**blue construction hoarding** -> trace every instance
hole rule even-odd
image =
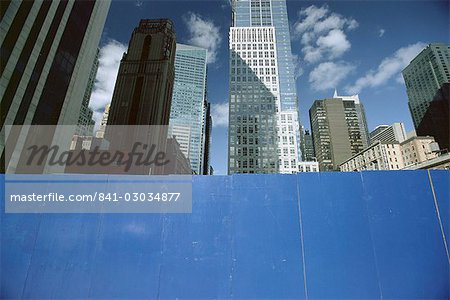
[[[137,214],[6,214],[3,199],[1,218],[1,298],[197,298],[276,298],[317,299],[344,298],[385,299],[412,298],[449,299],[449,258],[448,247],[450,224],[450,171],[374,171],[347,173],[305,173],[294,175],[262,175],[196,176],[192,178],[192,213]]]

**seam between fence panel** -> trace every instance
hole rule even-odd
[[[446,252],[447,258],[448,263],[450,263],[450,258],[448,246],[446,238],[444,232],[444,230],[440,214],[439,206],[437,200],[435,191],[434,186],[430,172],[430,170],[427,170],[429,181],[430,184],[433,197],[435,208],[438,220],[440,227],[442,238]]]

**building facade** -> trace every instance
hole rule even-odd
[[[25,126],[20,134],[11,135],[4,125],[77,125],[85,93],[89,83],[89,75],[93,66],[100,38],[110,5],[110,1],[78,1],[2,1],[1,44],[1,63],[0,96],[1,100],[0,119],[1,135],[6,137],[0,141],[1,167],[3,169],[5,161],[7,172],[16,172],[18,161],[11,161],[4,151],[5,143],[15,151],[20,152],[24,143],[30,143],[34,135]],[[60,143],[70,145],[71,133]]]
[[[299,172],[319,172],[319,163],[316,161],[301,161],[303,162],[299,162]]]
[[[127,51],[121,60],[110,108],[108,120],[108,125],[168,125],[170,113],[174,80],[174,67],[176,44],[173,22],[167,19],[151,20],[146,19],[140,21],[139,25],[133,31]]]
[[[405,82],[409,101],[408,105],[410,110],[415,128],[418,128],[431,102],[442,85],[450,82],[450,45],[434,43],[429,45],[414,58],[402,72]]]
[[[382,170],[399,170],[412,167],[437,157],[438,153],[434,139],[431,137],[412,137],[400,143],[396,142],[389,142],[377,140],[367,148],[343,162],[340,166],[341,171]]]
[[[302,135],[302,142],[301,146],[302,160],[305,161],[312,161],[316,160],[314,150],[314,146],[312,136],[309,131],[310,130],[305,130]]]
[[[181,149],[177,139],[173,138],[168,138],[167,143],[167,147],[166,151],[167,155],[167,159],[172,162],[166,166],[164,170],[164,174],[168,175],[169,174],[192,174],[192,170],[191,165],[188,158],[184,154],[184,153]]]
[[[209,102],[205,101],[205,108],[206,106],[204,117],[204,143],[203,166],[203,175],[214,175],[211,173],[210,162],[211,164],[210,157],[210,153],[212,137],[212,133],[213,121],[211,115],[211,105]]]
[[[95,122],[92,118],[93,116],[93,111],[89,107],[89,103],[96,77],[99,64],[99,49],[97,49],[97,53],[91,71],[89,75],[88,83],[83,99],[77,126],[76,133],[77,135],[88,136],[92,136],[94,128]]]
[[[425,135],[433,136],[441,149],[445,149],[450,150],[450,83],[444,83],[430,103],[428,108],[416,130],[417,134],[421,136],[427,136]]]
[[[243,1],[232,1],[232,26],[229,33],[230,65],[230,80],[228,152],[228,173],[298,173],[298,163],[301,159],[300,146],[300,136],[297,97],[286,4],[285,0],[245,0]],[[283,156],[286,151],[287,155]]]
[[[374,130],[369,133],[369,136],[372,143],[372,137],[378,134],[388,128],[389,128],[389,125],[384,125],[384,124],[382,125],[378,125]]]
[[[423,169],[431,169],[446,170],[450,170],[450,153],[445,153],[441,155],[421,163],[415,164],[410,166],[404,169],[410,170]]]
[[[370,134],[370,140],[371,144],[377,141],[388,143],[402,142],[407,139],[405,128],[403,123],[394,123],[391,125],[381,125],[376,127]]]
[[[340,166],[340,170],[346,172],[351,171],[374,170],[399,170],[405,167],[404,165],[402,157],[400,144],[396,143],[388,143],[380,141],[375,141],[372,145],[345,161]]]
[[[366,119],[365,117],[364,108],[357,95],[351,96],[338,96],[335,91],[333,98],[315,101],[309,111],[315,155],[320,166],[321,171],[332,171],[339,170],[339,165],[346,160],[369,146],[369,142]]]
[[[416,137],[412,137],[400,144],[401,146],[402,156],[404,163],[405,167],[413,166],[434,158],[438,156],[439,148],[433,137],[427,136],[423,137],[420,136]]]
[[[109,143],[109,151],[132,151],[133,146],[141,145],[147,149],[154,149],[155,153],[165,153],[168,140],[168,129],[175,73],[174,66],[175,62],[176,40],[173,22],[167,19],[142,19],[132,33],[127,52],[123,54],[120,64],[110,107],[106,129],[104,136]],[[137,164],[126,173],[162,175],[164,171],[164,165]]]
[[[188,157],[193,171],[197,174],[203,174],[206,142],[205,136],[206,124],[206,116],[208,105],[206,98],[207,66],[207,50],[202,48],[181,44],[177,44],[175,60],[175,76],[171,108],[170,114],[169,129],[178,141],[185,156]]]
[[[106,126],[108,121],[110,106],[110,104],[107,104],[103,113],[99,128],[97,130],[95,136],[98,138],[104,138],[104,135],[106,130]]]

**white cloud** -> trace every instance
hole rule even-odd
[[[384,34],[385,33],[385,29],[380,29],[378,33],[379,37],[381,38]]]
[[[125,45],[115,40],[111,40],[100,49],[99,58],[99,65],[95,82],[91,96],[89,106],[94,112],[94,120],[98,124],[101,120],[104,109],[107,104],[111,102],[113,92],[121,59],[124,53],[128,49]]]
[[[420,51],[422,51],[426,44],[419,42],[418,43],[406,46],[399,49],[392,55],[382,60],[376,70],[370,70],[362,77],[356,80],[354,84],[346,87],[346,90],[351,93],[359,93],[363,89],[369,87],[377,87],[387,83],[388,81],[393,80],[398,83],[402,82],[399,78],[401,72]]]
[[[348,30],[353,30],[359,27],[359,23],[354,19],[349,19],[347,23],[348,27],[347,26]]]
[[[321,7],[312,5],[298,12],[299,19],[294,26],[294,38],[299,39],[301,43],[305,61],[309,63],[315,63],[325,59],[334,59],[340,57],[351,48],[351,43],[347,40],[346,32],[354,29],[359,26],[358,22],[352,18],[347,18],[339,14],[331,12],[326,4]]]
[[[309,82],[314,90],[318,91],[330,89],[338,87],[339,83],[349,75],[356,67],[346,62],[325,62],[320,64],[312,70],[309,76]]]
[[[294,26],[295,32],[299,34],[305,32],[313,27],[321,19],[329,12],[328,7],[325,5],[319,8],[314,5],[312,5],[304,9],[302,9],[298,14],[299,18],[305,17],[304,18],[304,20],[300,22],[296,22]]]
[[[211,106],[211,113],[213,125],[215,127],[225,126],[224,127],[228,126],[228,117],[229,109],[228,102],[223,102],[225,103],[212,103]]]
[[[322,36],[317,39],[317,44],[323,52],[328,53],[328,58],[333,59],[341,56],[350,49],[351,45],[343,31],[338,29],[332,29],[326,36]]]
[[[184,21],[188,27],[190,38],[188,39],[188,43],[196,46],[204,48],[208,50],[208,63],[212,63],[216,62],[218,54],[219,47],[222,40],[218,27],[211,21],[207,20],[203,18],[199,15],[194,13],[189,13],[184,16]]]

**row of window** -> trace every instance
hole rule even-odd
[[[236,42],[244,42],[253,43],[257,42],[264,43],[274,43],[274,30],[271,28],[254,28],[232,28],[231,35],[231,40],[232,44]]]
[[[297,168],[297,163],[296,159],[292,159],[291,158],[290,163],[289,165],[289,160],[284,159],[283,162],[280,158],[279,161],[279,165],[284,167],[285,168]]]
[[[272,84],[276,84],[277,80],[276,76],[270,77],[261,77],[261,78],[253,76],[242,76],[244,77],[238,76],[232,76],[231,79],[232,82],[254,82],[263,81],[268,83],[272,82]],[[275,91],[279,90],[275,87],[271,90]]]
[[[235,52],[232,52],[231,55],[232,58],[240,57],[243,58],[270,58],[275,58],[275,52],[273,51],[239,51]]]
[[[240,122],[244,123],[259,123],[260,119],[258,116],[253,117],[241,116],[237,115],[239,116],[236,116],[236,120],[239,124]],[[268,118],[267,121],[268,124],[272,124],[273,122],[271,118]],[[268,104],[267,106],[269,106]]]
[[[293,155],[295,155],[295,149],[293,148],[284,148],[282,149],[283,151],[283,156],[288,156],[290,153],[291,157]],[[281,154],[281,149],[280,149],[277,150],[279,157]]]
[[[237,74],[238,75],[245,74],[249,73],[249,74],[253,73],[257,75],[259,72],[259,75],[276,75],[276,68],[272,67],[273,68],[265,67],[267,68],[260,67],[262,68],[256,68],[253,70],[251,70],[251,71],[245,68],[233,68],[235,67],[231,68],[231,74],[233,75]]]
[[[249,159],[233,161],[235,160],[230,160],[230,165],[235,167],[236,168],[260,168],[267,169],[268,167],[273,168],[275,168],[275,162],[269,163],[268,159],[262,159],[262,161],[259,159],[255,159],[251,158]],[[249,171],[250,174],[253,171]]]
[[[250,43],[246,44],[234,43],[231,45],[231,49],[236,50],[270,50],[274,50],[274,44],[272,43]]]
[[[257,66],[261,67],[266,66],[272,66],[272,67],[276,66],[276,63],[274,59],[256,59],[244,61],[237,59],[238,60],[235,59],[230,61],[232,67],[237,66],[241,66],[245,67],[252,66],[257,67]]]

